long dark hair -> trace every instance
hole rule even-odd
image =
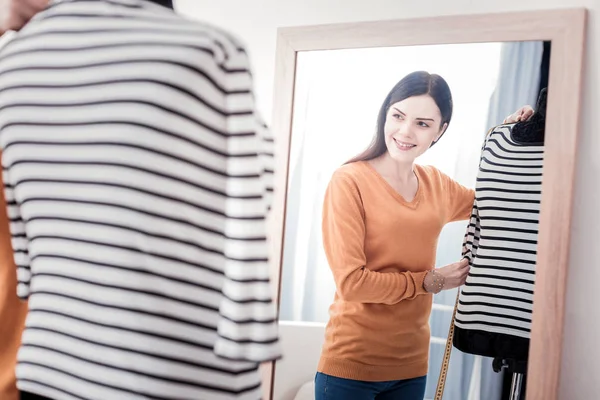
[[[361,153],[347,162],[348,163],[372,160],[384,154],[387,150],[385,141],[384,128],[388,111],[393,104],[414,96],[429,95],[432,97],[439,109],[442,117],[441,126],[445,124],[449,124],[452,116],[453,106],[453,102],[451,92],[447,83],[441,76],[423,71],[417,71],[407,75],[402,79],[393,87],[384,100],[378,114],[376,131],[371,142],[367,148]]]

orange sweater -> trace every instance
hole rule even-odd
[[[366,161],[344,165],[334,173],[325,196],[322,227],[324,248],[337,288],[330,315],[318,371],[336,377],[366,381],[385,381],[407,379],[427,375],[430,337],[429,320],[433,297],[423,289],[423,280],[427,272],[435,267],[437,241],[442,228],[447,222],[469,219],[474,201],[474,191],[462,186],[433,167],[414,166],[419,185],[414,201],[406,202]]]
[[[15,374],[16,356],[20,344],[21,336],[27,311],[27,303],[20,301],[17,296],[16,270],[10,238],[9,227],[4,195],[2,179],[0,174],[0,322],[0,400],[18,400],[19,396],[17,391]]]

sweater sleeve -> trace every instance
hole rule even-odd
[[[480,232],[480,222],[477,205],[477,200],[475,199],[472,207],[472,211],[468,226],[463,240],[462,257],[468,259],[471,266],[473,261],[476,256],[479,242]]]
[[[336,172],[333,176],[326,191],[323,209],[323,218],[322,225],[324,250],[335,281],[338,294],[344,301],[364,303],[376,303],[392,305],[404,300],[410,300],[427,293],[423,287],[423,281],[428,271],[415,273],[407,272],[391,272],[383,273],[371,271],[367,268],[367,263],[364,247],[366,231],[364,211],[359,191],[354,182],[342,173]]]
[[[3,165],[2,183],[11,239],[11,242],[17,274],[17,289],[16,287],[17,296],[22,300],[27,300],[30,293],[31,273],[29,253],[29,240],[26,234],[24,222],[21,215],[20,204],[16,201],[13,184],[10,179],[9,173],[9,169]]]
[[[464,220],[468,220],[471,216],[471,212],[475,195],[475,191],[462,185],[449,177],[444,176],[446,183],[445,187],[447,206],[447,210],[448,222],[452,222]]]
[[[466,231],[463,242],[462,253],[462,257],[468,259],[470,266],[476,256],[479,244],[480,234],[480,219],[476,195],[476,193],[474,193],[473,203],[471,207],[469,222]],[[487,131],[481,148],[480,163],[481,166],[481,160],[490,135],[494,130],[496,128],[492,128]]]
[[[222,358],[258,363],[276,360],[282,355],[279,341],[276,304],[273,300],[274,288],[270,279],[270,273],[267,219],[272,200],[274,165],[274,141],[268,128],[257,111],[252,93],[252,81],[245,51],[241,49],[228,59],[233,76],[231,83],[232,94],[226,96],[227,109],[231,112],[226,118],[228,155],[227,160],[228,179],[225,230],[224,281],[222,289],[222,300],[219,311],[218,335],[214,348],[215,354]]]

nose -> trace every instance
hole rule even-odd
[[[403,122],[399,124],[397,133],[402,137],[408,139],[412,138],[413,134],[413,131],[410,123],[406,122],[403,121]]]

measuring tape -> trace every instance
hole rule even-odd
[[[458,304],[460,292],[459,288],[457,295],[456,301],[450,325],[445,349],[441,368],[440,372],[434,400],[442,400],[450,359],[452,349],[453,345],[454,325],[454,321]]]

